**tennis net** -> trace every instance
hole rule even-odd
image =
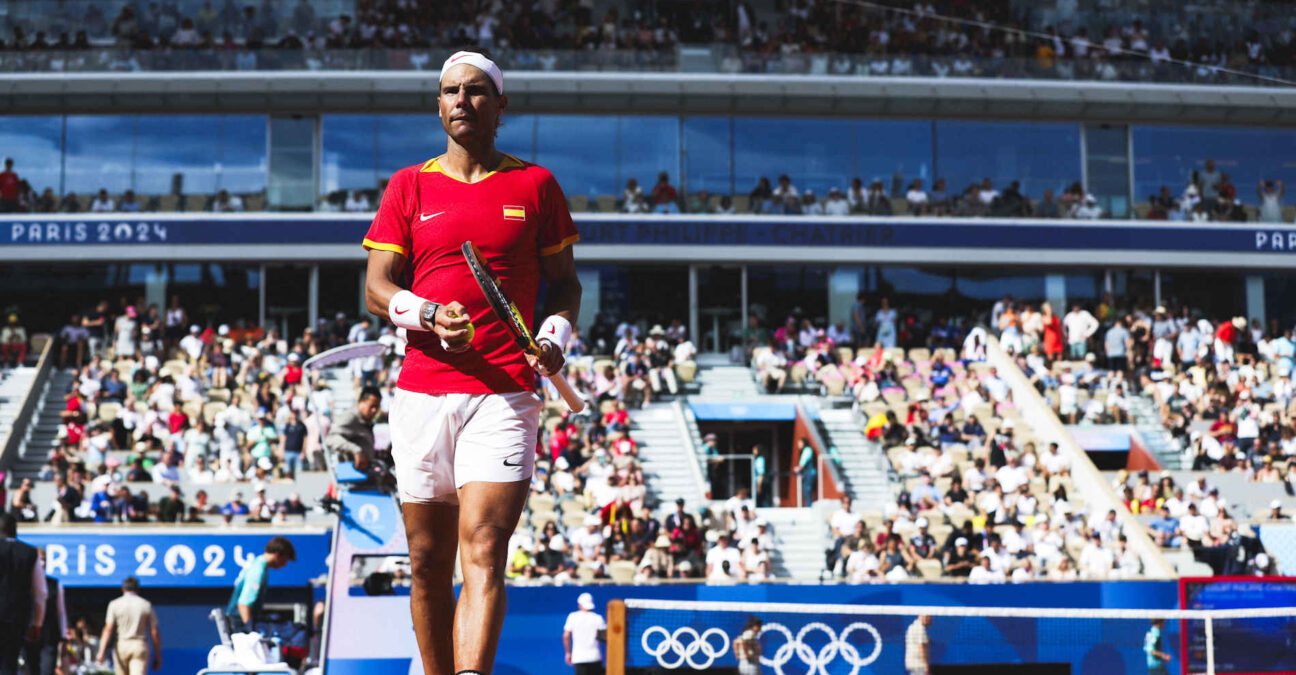
[[[679,601],[628,599],[609,605],[609,672],[634,674],[686,670],[714,673],[775,673],[779,675],[859,675],[863,673],[925,672],[935,675],[987,672],[1021,674],[1216,673],[1296,672],[1296,607],[1223,610],[1116,610],[1110,609],[847,605]]]

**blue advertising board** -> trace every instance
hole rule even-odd
[[[65,587],[111,587],[120,585],[127,576],[135,576],[146,587],[231,587],[243,567],[263,551],[267,542],[275,535],[286,536],[295,546],[297,561],[269,575],[271,586],[301,586],[326,573],[332,537],[328,531],[269,531],[265,533],[162,530],[116,532],[102,526],[94,530],[62,528],[57,532],[21,532],[19,539],[31,545],[46,548],[46,574],[57,577]]]
[[[1296,253],[1296,226],[1251,223],[1174,223],[1143,221],[1070,221],[1013,219],[806,217],[696,216],[576,214],[575,219],[584,244],[710,246],[1002,249],[1120,251],[1170,251],[1216,253]],[[237,244],[352,244],[358,247],[372,219],[368,215],[313,214],[303,215],[244,214],[218,215],[197,213],[51,217],[15,216],[0,219],[0,247],[45,246]]]
[[[1213,619],[1215,674],[1296,673],[1296,615],[1258,619]],[[1180,579],[1183,609],[1234,609],[1276,607],[1296,607],[1296,578],[1284,577],[1212,577]],[[1207,673],[1205,622],[1189,620],[1182,637],[1186,655],[1186,673]]]

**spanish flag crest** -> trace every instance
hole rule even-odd
[[[503,208],[503,219],[525,221],[526,219],[526,212],[524,206],[506,205]]]

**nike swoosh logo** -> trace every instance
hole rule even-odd
[[[503,459],[503,465],[507,467],[519,467],[523,465],[520,463],[510,463],[508,459]]]
[[[445,211],[432,214],[420,214],[420,221],[425,222],[429,220],[445,213]]]
[[[404,309],[397,309],[395,310],[395,314],[400,315],[408,312],[410,308],[406,308]]]

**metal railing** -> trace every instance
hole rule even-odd
[[[59,341],[55,339],[48,339],[38,359],[35,374],[24,395],[23,403],[13,422],[3,446],[0,450],[0,468],[9,469],[17,460],[18,450],[28,437],[30,428],[37,408],[42,401],[52,367],[54,350]]]
[[[1242,65],[1232,70],[1204,64],[1157,62],[1141,57],[1126,59],[1042,59],[1019,57],[975,57],[960,55],[825,53],[771,53],[743,50],[732,44],[708,44],[657,50],[496,50],[496,61],[507,71],[573,72],[677,72],[731,75],[813,75],[901,79],[916,77],[1230,85],[1286,85],[1272,80],[1296,80],[1296,66]],[[75,50],[52,49],[0,52],[0,73],[64,73],[214,71],[414,71],[437,72],[450,47],[329,49],[233,48],[172,48],[138,49],[94,46]]]

